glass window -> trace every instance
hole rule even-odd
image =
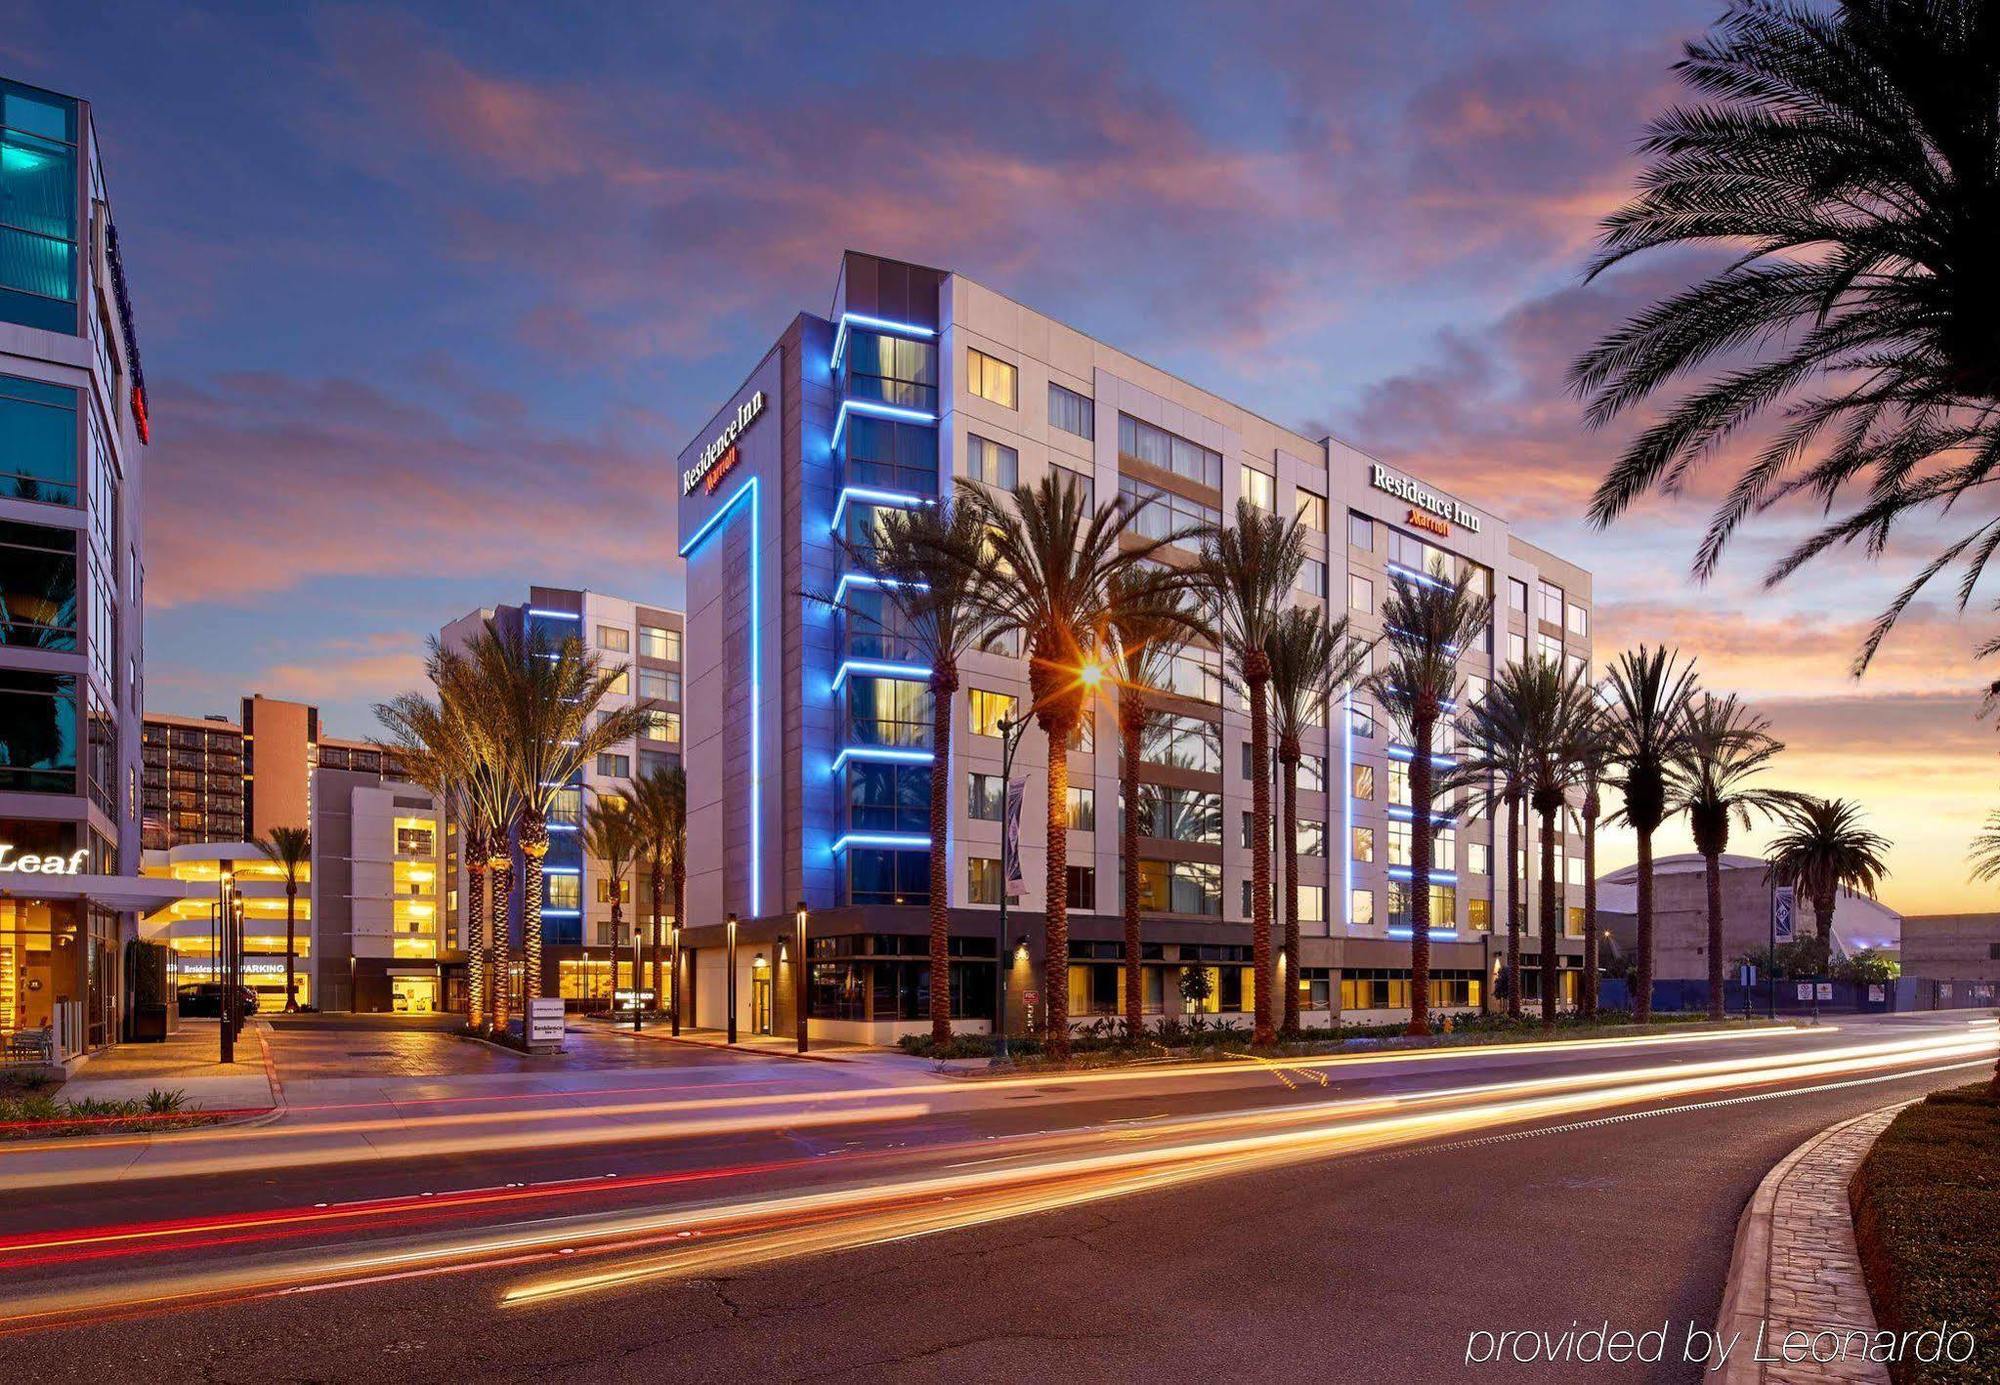
[[[682,676],[680,672],[641,667],[637,672],[639,696],[650,700],[679,703],[682,699]]]
[[[1296,589],[1323,601],[1328,596],[1328,566],[1317,558],[1303,558],[1295,584]]]
[[[1348,920],[1352,925],[1363,926],[1373,925],[1375,917],[1373,889],[1357,888],[1350,891],[1349,912]]]
[[[667,628],[643,625],[639,626],[640,647],[639,652],[643,655],[671,662],[681,662],[681,632]]]
[[[1566,913],[1565,936],[1581,938],[1584,934],[1584,910],[1579,906],[1568,906]]]
[[[847,767],[848,825],[852,830],[918,833],[929,832],[930,766],[886,762],[850,761]]]
[[[1095,811],[1095,788],[1070,786],[1067,791],[1067,828],[1073,831],[1094,831],[1096,826]]]
[[[1093,511],[1095,507],[1093,478],[1075,470],[1057,465],[1051,468],[1059,483],[1065,484],[1079,491],[1084,509]]]
[[[544,874],[545,908],[558,911],[573,911],[579,909],[581,904],[581,875],[564,871]]]
[[[1524,664],[1526,660],[1526,642],[1523,633],[1510,631],[1508,637],[1508,659],[1511,664]]]
[[[929,903],[929,851],[855,847],[848,850],[849,902],[853,904],[899,904],[924,905]]]
[[[1012,490],[1018,483],[1018,455],[1017,450],[975,435],[968,435],[967,475],[973,479],[996,487]]]
[[[1160,690],[1208,703],[1219,703],[1222,691],[1220,656],[1217,652],[1198,648],[1184,647],[1168,656],[1161,671]]]
[[[1138,787],[1137,830],[1140,836],[1201,844],[1220,845],[1223,810],[1221,794],[1142,782]]]
[[[1350,608],[1354,611],[1364,613],[1374,613],[1374,593],[1372,581],[1358,575],[1350,574],[1349,591]]]
[[[1375,774],[1373,765],[1357,764],[1350,767],[1350,796],[1358,800],[1373,800],[1375,791]]]
[[[1073,753],[1089,754],[1094,752],[1095,718],[1087,710],[1080,720],[1073,726],[1065,743],[1066,750]]]
[[[1326,892],[1324,886],[1318,885],[1301,884],[1296,887],[1298,917],[1302,923],[1325,923],[1325,908]]]
[[[1358,826],[1352,829],[1352,856],[1355,861],[1366,863],[1375,861],[1375,832],[1372,827]]]
[[[1563,648],[1560,638],[1541,632],[1537,637],[1537,654],[1541,660],[1560,667],[1563,656]]]
[[[1373,739],[1375,732],[1375,720],[1370,710],[1364,705],[1356,704],[1350,708],[1350,723],[1353,736],[1358,739]]]
[[[1206,526],[1212,527],[1221,524],[1221,513],[1219,509],[1125,476],[1120,482],[1120,492],[1136,510],[1129,525],[1131,531],[1150,539],[1165,539],[1175,534]],[[1176,545],[1191,550],[1198,546],[1198,539],[1184,537]]]
[[[935,413],[937,401],[937,360],[935,343],[925,340],[914,340],[865,329],[850,329],[843,351],[843,364],[847,374],[847,395],[852,398],[878,401],[899,407]]]
[[[1467,871],[1472,874],[1485,875],[1489,874],[1489,846],[1482,842],[1468,842],[1467,847]]]
[[[968,902],[975,905],[997,905],[1001,903],[1003,891],[1001,864],[999,858],[969,857],[968,862]]]
[[[1069,907],[1080,910],[1094,910],[1096,906],[1096,873],[1094,867],[1071,865],[1067,868],[1067,897]]]
[[[1485,898],[1468,898],[1467,920],[1469,927],[1476,931],[1488,931],[1491,926],[1491,901]]]
[[[1218,452],[1121,413],[1119,442],[1121,455],[1174,473],[1219,490],[1222,484],[1222,455]]]
[[[0,85],[0,183],[0,319],[73,335],[76,331],[76,270],[78,237],[76,119],[73,102],[4,82]]]
[[[1048,387],[1048,421],[1053,427],[1086,439],[1094,439],[1094,408],[1092,400],[1051,381]]]
[[[926,495],[936,494],[938,486],[938,430],[930,424],[881,418],[849,412],[843,435],[846,479],[849,483],[875,486]]]
[[[968,780],[968,816],[975,820],[1000,822],[1004,818],[1005,783],[1001,776],[993,774],[971,773]]]
[[[1016,715],[1017,699],[1013,696],[983,689],[974,688],[969,690],[968,698],[971,734],[999,738],[1002,734],[999,723],[1002,718],[1012,721]]]
[[[601,776],[617,777],[622,778],[629,777],[630,765],[629,757],[624,754],[609,752],[600,752],[596,759],[596,772]]]
[[[656,709],[647,709],[641,713],[643,718],[642,737],[649,741],[677,744],[681,741],[681,717],[679,713]]]
[[[1017,408],[1017,390],[1018,384],[1016,367],[973,348],[967,348],[968,388],[972,394],[1009,409]]]
[[[1326,826],[1325,821],[1301,818],[1298,822],[1298,855],[1324,858],[1326,854]]]
[[[1327,525],[1327,502],[1325,497],[1300,487],[1295,493],[1297,518],[1303,527],[1313,532],[1325,534]]]
[[[0,790],[73,794],[77,792],[76,692],[74,676],[18,670],[0,670]]]
[[[1560,627],[1564,618],[1564,593],[1562,588],[1545,580],[1538,583],[1540,602],[1540,620]]]
[[[75,651],[78,603],[75,531],[39,525],[0,522],[0,644],[54,651]]]
[[[1260,509],[1269,512],[1275,511],[1275,478],[1247,464],[1240,468],[1242,496]]]
[[[600,625],[596,627],[597,643],[601,649],[611,652],[622,653],[629,652],[630,644],[630,632],[624,628]]]
[[[1392,806],[1411,807],[1411,796],[1408,763],[1400,761],[1391,761],[1388,766],[1389,794],[1388,801]]]
[[[1219,774],[1221,770],[1221,729],[1217,723],[1189,716],[1166,714],[1151,718],[1141,738],[1140,758],[1143,763],[1172,767],[1208,774]]]
[[[1508,578],[1508,587],[1509,609],[1524,612],[1528,609],[1528,596],[1526,583],[1522,579]]]
[[[1567,606],[1567,629],[1573,635],[1583,637],[1588,635],[1588,612],[1584,607],[1572,603]]]
[[[77,390],[9,376],[0,376],[0,496],[67,506],[78,505],[77,474],[78,424]]]
[[[1147,860],[1139,861],[1140,879],[1140,906],[1143,911],[1215,916],[1221,915],[1221,867],[1208,863]]]
[[[1373,552],[1374,522],[1369,517],[1350,511],[1349,518],[1349,545],[1357,550]]]

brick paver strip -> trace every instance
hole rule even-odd
[[[1863,1360],[1812,1362],[1756,1361],[1760,1324],[1765,1356],[1775,1356],[1787,1333],[1858,1330],[1871,1334],[1878,1330],[1858,1257],[1847,1192],[1851,1178],[1877,1137],[1908,1103],[1900,1103],[1836,1124],[1796,1148],[1765,1177],[1742,1215],[1717,1329],[1724,1343],[1737,1339],[1726,1368],[1714,1377],[1728,1385],[1823,1385],[1824,1381],[1888,1383],[1886,1368]]]

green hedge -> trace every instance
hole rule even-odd
[[[1961,1364],[1904,1362],[1890,1368],[1898,1385],[2000,1385],[2000,1107],[1988,1082],[1938,1093],[1900,1114],[1865,1158],[1849,1187],[1858,1245],[1871,1296],[1881,1327],[1899,1332],[1927,1330],[1943,1324],[1970,1332],[1978,1346],[1972,1359]]]

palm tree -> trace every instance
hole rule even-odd
[[[490,621],[461,651],[445,652],[440,659],[461,665],[452,681],[483,683],[488,691],[491,739],[505,751],[505,764],[519,803],[517,829],[523,872],[524,992],[529,999],[542,995],[542,863],[549,847],[548,814],[577,773],[598,754],[638,735],[644,715],[632,706],[603,710],[603,703],[627,673],[627,665],[606,665],[573,635],[555,643],[540,637],[530,638]]]
[[[615,1002],[617,964],[623,924],[623,889],[625,881],[644,845],[639,821],[629,802],[624,797],[604,795],[586,805],[583,826],[583,844],[589,855],[602,861],[611,905],[611,969],[613,998]],[[642,984],[635,952],[633,983],[635,1009]]]
[[[1439,563],[1430,575],[1421,578],[1392,573],[1392,587],[1380,606],[1389,660],[1363,684],[1410,740],[1411,835],[1409,905],[1412,938],[1410,1035],[1429,1035],[1430,894],[1435,828],[1434,811],[1436,779],[1433,755],[1438,724],[1455,703],[1459,687],[1457,659],[1487,629],[1491,616],[1491,600],[1471,589],[1475,570],[1469,565],[1453,578]]]
[[[685,887],[687,804],[685,770],[678,765],[654,768],[633,781],[632,806],[650,865],[653,925],[649,932],[649,956],[653,987],[658,1003],[668,1004],[659,951],[660,930],[667,916],[667,892],[671,883],[674,928],[681,924]],[[678,1032],[678,974],[676,957],[672,1014]]]
[[[1632,984],[1635,1022],[1650,1022],[1655,945],[1655,886],[1652,837],[1668,816],[1667,771],[1684,746],[1689,712],[1698,686],[1692,661],[1683,662],[1668,648],[1642,646],[1620,654],[1608,669],[1611,704],[1612,747],[1609,780],[1621,793],[1622,805],[1614,818],[1633,828],[1636,838],[1636,969]]]
[[[1268,648],[1305,558],[1303,523],[1268,513],[1240,498],[1233,525],[1212,527],[1202,538],[1202,567],[1213,594],[1218,631],[1233,662],[1232,672],[1247,697],[1251,732],[1252,788],[1252,951],[1255,982],[1253,1044],[1267,1045],[1274,1041],[1271,998],[1273,979],[1271,939],[1271,747],[1267,691],[1271,673]]]
[[[1667,783],[1669,810],[1687,813],[1692,836],[1705,864],[1708,922],[1709,1018],[1719,1020],[1724,1016],[1720,858],[1728,846],[1732,820],[1748,827],[1752,811],[1774,814],[1796,800],[1796,795],[1756,787],[1748,781],[1767,768],[1784,746],[1769,734],[1769,722],[1743,705],[1733,693],[1722,698],[1706,692],[1689,708],[1685,741],[1670,764]]]
[[[946,500],[937,504],[880,512],[869,546],[840,540],[857,572],[867,581],[851,599],[831,602],[857,624],[874,629],[897,657],[928,665],[932,715],[932,753],[930,781],[929,925],[930,1013],[933,1043],[942,1047],[951,1040],[949,865],[949,839],[953,699],[959,688],[959,660],[982,645],[991,619],[979,598],[986,531],[978,509]]]
[[[1145,567],[1163,547],[1192,536],[1184,531],[1138,541],[1126,532],[1146,502],[1123,495],[1093,510],[1080,489],[1051,473],[1034,485],[994,494],[973,482],[961,481],[960,506],[972,511],[986,534],[976,598],[991,639],[1019,636],[1028,653],[1031,711],[1045,733],[1050,750],[1045,809],[1048,843],[1045,883],[1045,1012],[1051,1055],[1064,1058],[1069,1050],[1066,822],[1068,793],[1066,746],[1084,714],[1086,664],[1099,654],[1093,644],[1112,616],[1114,579]]]
[[[1983,828],[1973,839],[1969,860],[1972,880],[1987,882],[2000,878],[2000,812],[1989,813]],[[2000,1057],[1996,1057],[1996,1062],[1990,1090],[1996,1099],[2000,1099]]]
[[[1297,777],[1307,728],[1326,725],[1330,703],[1364,670],[1374,645],[1353,636],[1345,615],[1329,625],[1322,611],[1294,606],[1283,611],[1266,644],[1271,703],[1281,784],[1280,838],[1285,879],[1284,950],[1289,970],[1286,980],[1280,1032],[1285,1038],[1296,1038],[1300,1031],[1301,934],[1298,907],[1298,852]]]
[[[1173,657],[1195,633],[1207,633],[1186,611],[1185,584],[1179,576],[1157,570],[1121,573],[1111,580],[1111,615],[1096,644],[1107,673],[1117,686],[1120,745],[1121,838],[1124,999],[1127,1038],[1136,1039],[1144,1032],[1140,874],[1136,868],[1141,815],[1138,777],[1145,733],[1159,712],[1153,695],[1167,689]]]
[[[1523,665],[1518,681],[1527,763],[1525,799],[1540,821],[1540,927],[1541,1003],[1544,1027],[1554,1027],[1560,991],[1557,944],[1562,885],[1554,867],[1559,815],[1566,807],[1569,793],[1580,785],[1587,749],[1597,732],[1602,714],[1584,668],[1565,673],[1555,660],[1537,657]]]
[[[1816,931],[1821,946],[1831,955],[1833,917],[1840,888],[1873,896],[1889,869],[1884,858],[1891,846],[1887,839],[1862,826],[1860,805],[1847,800],[1801,796],[1779,807],[1786,828],[1766,846],[1770,874],[1776,884],[1792,886],[1809,899],[1814,911]]]
[[[1991,328],[2000,294],[1991,248],[2000,241],[2000,158],[1995,158],[2000,59],[1995,57],[1990,6],[1979,0],[1851,0],[1832,8],[1737,2],[1675,68],[1703,102],[1672,109],[1651,123],[1642,147],[1652,160],[1637,198],[1607,219],[1592,277],[1631,256],[1659,248],[1720,247],[1727,261],[1722,271],[1653,305],[1601,340],[1570,368],[1593,425],[1608,421],[1717,359],[1749,357],[1748,363],[1713,372],[1628,445],[1598,489],[1590,514],[1603,525],[1652,488],[1677,494],[1722,441],[1768,410],[1782,408],[1784,419],[1717,508],[1695,562],[1706,577],[1744,517],[1800,492],[1831,512],[1844,490],[1862,489],[1860,503],[1797,545],[1767,573],[1773,585],[1828,548],[1859,540],[1879,554],[1896,520],[1923,508],[1943,509],[1993,479],[2000,462],[2000,347]],[[2000,541],[2000,523],[1984,515],[1922,570],[1881,616],[1856,661],[1862,668],[1910,599],[1947,564],[1964,558],[1961,608]]]
[[[1490,817],[1505,816],[1507,835],[1507,1010],[1511,1019],[1522,1017],[1521,943],[1525,920],[1521,847],[1526,835],[1525,806],[1529,767],[1521,685],[1525,669],[1517,662],[1501,669],[1479,702],[1466,707],[1457,719],[1460,762],[1441,787],[1464,790],[1467,812],[1483,812]]]
[[[286,1013],[298,1010],[295,975],[296,933],[296,905],[301,870],[308,866],[311,858],[311,837],[309,829],[301,827],[273,826],[267,835],[254,843],[264,856],[280,868],[285,882],[286,904]]]
[[[465,935],[468,969],[468,1022],[474,1030],[483,1029],[489,1020],[504,1029],[509,874],[495,878],[496,869],[508,866],[507,842],[517,802],[499,745],[485,731],[490,690],[471,680],[452,681],[452,667],[441,658],[439,645],[433,639],[427,668],[439,696],[434,700],[415,692],[401,694],[374,710],[403,757],[412,780],[429,790],[448,819],[461,825],[461,853],[467,873]],[[492,934],[489,940],[486,915],[489,893],[492,901]],[[502,960],[496,985],[496,950]]]
[[[1583,841],[1584,937],[1583,975],[1581,981],[1580,1009],[1585,1020],[1597,1018],[1599,1010],[1600,935],[1598,925],[1596,851],[1597,833],[1602,815],[1601,789],[1615,742],[1615,729],[1612,714],[1599,695],[1599,714],[1578,747],[1582,792],[1578,820]]]

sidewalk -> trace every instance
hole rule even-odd
[[[184,1091],[188,1106],[212,1110],[266,1108],[283,1104],[272,1084],[262,1021],[251,1021],[236,1044],[236,1062],[226,1065],[219,1061],[219,1027],[215,1022],[183,1021],[179,1029],[162,1043],[125,1043],[88,1057],[75,1068],[56,1096],[65,1101],[142,1099],[155,1089]]]
[[[837,1062],[896,1053],[894,1049],[835,1040],[811,1039],[807,1054],[798,1054],[795,1034],[775,1035],[752,1034],[739,1030],[735,1045],[728,1042],[725,1030],[683,1026],[679,1035],[671,1033],[670,1023],[649,1021],[645,1029],[635,1032],[628,1021],[618,1024],[595,1020],[571,1020],[571,1029],[582,1028],[586,1032],[616,1032],[632,1037],[698,1045],[732,1051]]]
[[[1878,1327],[1859,1262],[1848,1196],[1848,1184],[1877,1137],[1909,1103],[1898,1103],[1834,1125],[1795,1149],[1764,1178],[1742,1216],[1717,1327],[1722,1342],[1742,1334],[1718,1379],[1726,1385],[1801,1385],[1834,1381],[1887,1384],[1890,1378],[1883,1365],[1849,1359],[1820,1363],[1753,1360],[1760,1337],[1771,1349],[1794,1330],[1811,1335],[1831,1329],[1856,1329],[1872,1334]]]

